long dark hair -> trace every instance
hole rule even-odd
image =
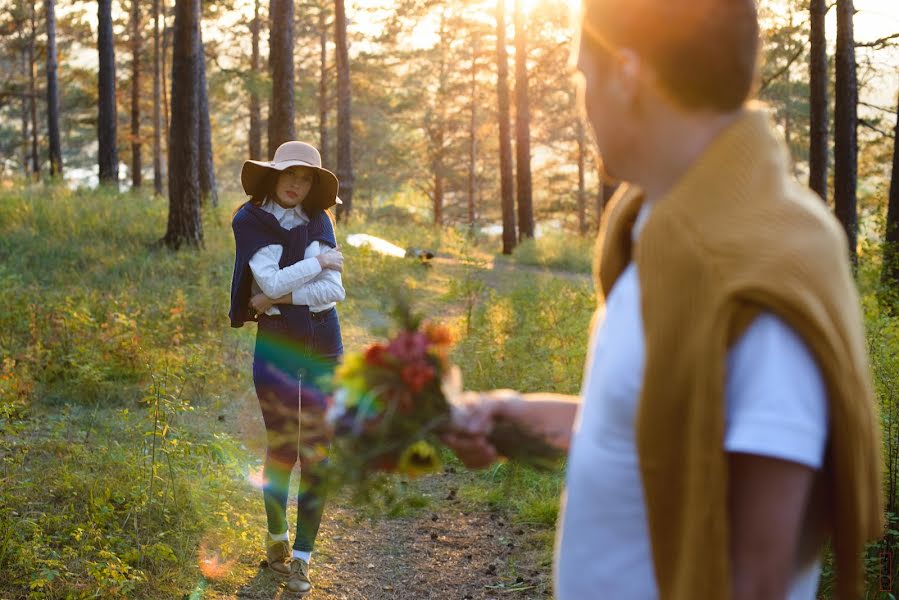
[[[268,197],[274,198],[278,179],[280,176],[281,172],[273,169],[268,169],[262,176],[256,189],[247,202],[258,207],[262,205]],[[336,220],[330,209],[323,209],[319,206],[312,204],[308,193],[305,199],[300,203],[303,210],[310,219],[316,218],[321,212],[325,212],[334,225],[336,226]],[[313,170],[313,180],[310,191],[319,183],[320,176],[318,170]],[[235,215],[246,203],[238,206],[234,213]]]

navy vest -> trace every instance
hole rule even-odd
[[[239,209],[232,220],[236,248],[234,269],[231,286],[231,303],[229,316],[232,327],[240,327],[247,321],[257,321],[249,304],[251,296],[253,277],[249,264],[251,258],[260,248],[275,244],[282,245],[284,249],[279,264],[279,268],[284,268],[304,259],[305,251],[309,244],[314,241],[326,244],[332,248],[337,246],[332,224],[327,214],[322,210],[307,223],[288,230],[282,227],[274,215],[248,202]],[[279,304],[278,308],[287,321],[292,334],[301,339],[310,339],[312,330],[309,307],[290,304]]]

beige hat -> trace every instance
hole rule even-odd
[[[339,185],[337,178],[334,174],[321,166],[321,157],[319,151],[311,145],[303,142],[295,141],[288,141],[278,147],[271,162],[248,160],[244,162],[241,173],[241,182],[245,192],[250,196],[257,195],[259,185],[263,182],[265,174],[272,171],[282,171],[295,166],[303,166],[315,169],[318,173],[318,182],[310,189],[307,199],[323,209],[343,203],[337,196]]]

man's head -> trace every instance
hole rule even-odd
[[[759,37],[755,0],[584,0],[577,67],[583,77],[583,101],[607,170],[611,176],[632,180],[634,168],[664,133],[666,124],[680,116],[690,119],[704,115],[714,116],[737,112],[751,96],[756,79]]]

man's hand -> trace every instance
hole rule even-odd
[[[258,314],[265,314],[274,304],[274,300],[270,298],[263,293],[260,293],[253,296],[250,301],[251,308]]]
[[[334,249],[330,249],[316,256],[316,257],[320,264],[322,269],[329,269],[342,272],[344,255],[339,251],[339,247],[335,247]]]
[[[502,419],[521,419],[522,398],[517,393],[509,390],[497,390],[483,393],[469,392],[461,394],[452,405],[452,419],[450,430],[443,435],[443,442],[454,451],[462,462],[469,468],[484,468],[496,461],[499,455],[488,439],[497,420]]]

